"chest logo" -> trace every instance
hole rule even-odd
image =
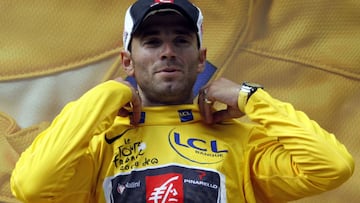
[[[220,144],[218,140],[214,139],[215,140],[208,140],[197,137],[182,136],[181,134],[177,132],[176,133],[174,129],[169,132],[168,136],[168,140],[170,145],[174,151],[182,157],[190,161],[201,164],[214,164],[222,161],[228,152],[226,148]]]

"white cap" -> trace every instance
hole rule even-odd
[[[202,28],[203,18],[201,10],[197,7],[187,0],[137,0],[133,5],[128,8],[125,15],[124,29],[123,38],[123,45],[125,50],[129,51],[129,46],[132,39],[132,35],[146,18],[159,12],[170,11],[175,12],[183,16],[189,20],[192,24],[196,30],[198,39],[198,44],[200,48],[202,45]]]

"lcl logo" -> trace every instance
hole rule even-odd
[[[169,132],[168,137],[169,143],[173,150],[182,157],[190,161],[201,164],[214,164],[222,161],[225,157],[228,152],[225,145],[217,140],[207,140],[202,138],[190,137],[185,135],[183,136],[179,133],[174,131],[174,129]]]
[[[180,134],[175,132],[174,133],[174,140],[177,145],[184,147],[190,147],[194,149],[206,152],[210,150],[211,152],[216,153],[229,152],[226,150],[219,150],[217,145],[217,141],[216,140],[212,140],[209,142],[206,141],[198,138],[186,138],[188,139],[184,142],[186,143],[181,143],[181,141]]]

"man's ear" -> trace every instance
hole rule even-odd
[[[200,48],[199,53],[199,57],[198,72],[199,73],[203,72],[205,68],[206,62],[206,57],[207,49],[205,48]]]
[[[128,76],[132,76],[133,78],[134,74],[134,70],[132,61],[130,52],[128,51],[121,51],[120,56],[121,56],[122,64],[124,70]]]

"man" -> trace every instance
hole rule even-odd
[[[12,175],[11,185],[14,195],[25,202],[209,202],[284,202],[319,193],[339,186],[352,175],[354,165],[352,157],[333,135],[327,132],[303,113],[295,110],[291,105],[272,98],[260,85],[245,83],[240,85],[223,78],[211,82],[202,88],[197,98],[191,93],[198,74],[203,71],[206,59],[206,50],[202,45],[202,15],[200,10],[186,0],[139,0],[129,8],[125,17],[124,50],[121,55],[125,72],[136,79],[137,89],[121,78],[98,85],[76,101],[68,104],[47,130],[41,133],[27,150],[22,154]],[[235,119],[247,114],[253,123],[242,123]],[[214,109],[214,102],[222,103],[225,109]]]

